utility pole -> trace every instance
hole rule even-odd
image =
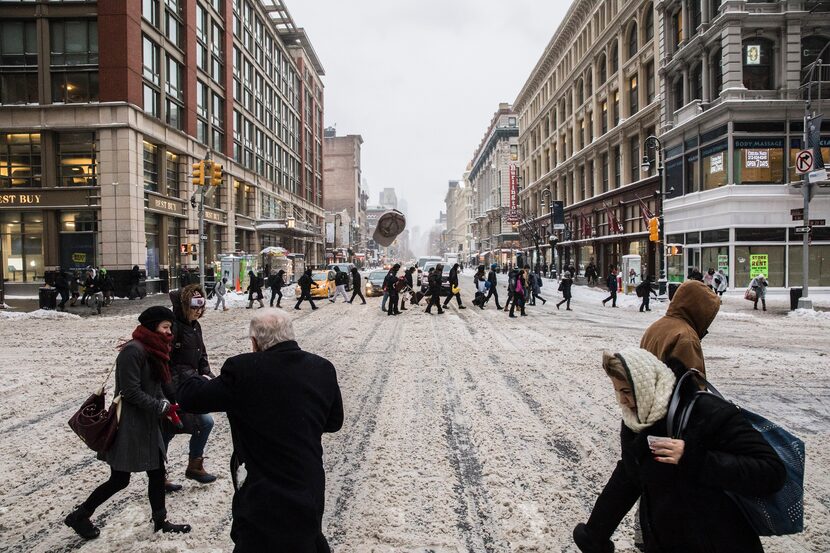
[[[204,290],[205,284],[205,246],[207,239],[205,232],[205,201],[208,193],[206,186],[210,186],[213,192],[221,185],[223,177],[223,166],[212,161],[212,150],[208,150],[204,159],[192,164],[193,169],[191,179],[194,185],[198,187],[198,227],[199,245],[197,255],[200,278],[200,285]],[[195,198],[191,198],[192,204]]]

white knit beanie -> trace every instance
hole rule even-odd
[[[623,406],[623,420],[625,425],[637,434],[666,416],[669,404],[676,380],[674,373],[663,363],[648,351],[634,347],[621,350],[617,355],[625,367],[629,381],[633,389],[636,403],[636,412]]]

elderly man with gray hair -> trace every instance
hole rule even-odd
[[[337,432],[342,426],[344,417],[342,400],[334,366],[326,359],[301,350],[296,341],[291,319],[279,311],[266,311],[253,317],[249,326],[252,352],[229,358],[222,367],[220,377],[210,380],[194,375],[183,381],[178,390],[178,400],[183,409],[191,413],[227,412],[233,439],[232,467],[244,464],[247,474],[243,484],[237,488],[236,469],[232,473],[235,491],[231,537],[235,544],[234,552],[287,551],[294,553],[331,552],[322,530],[325,490],[321,437],[324,432]]]

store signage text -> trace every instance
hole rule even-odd
[[[214,212],[206,209],[204,213],[205,219],[221,223],[224,222],[223,218],[221,213]]]
[[[155,196],[150,196],[151,204],[153,209],[175,214],[181,214],[182,210],[181,205],[177,202],[163,198]]]
[[[769,150],[752,150],[748,149],[745,150],[746,158],[745,167],[748,169],[765,168],[769,168],[770,164],[769,159]]]
[[[710,173],[712,174],[719,173],[724,171],[724,158],[723,153],[719,153],[710,157]]]
[[[2,194],[0,197],[0,205],[37,205],[41,204],[41,194]]]

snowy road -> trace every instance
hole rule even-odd
[[[322,310],[287,311],[293,317],[301,347],[330,358],[337,368],[347,412],[343,431],[324,438],[327,485],[326,533],[336,553],[428,552],[576,551],[569,537],[574,524],[584,520],[617,460],[619,417],[612,390],[599,365],[600,352],[637,344],[643,329],[663,312],[659,306],[651,313],[639,314],[628,299],[621,309],[602,308],[599,292],[577,287],[572,312],[557,311],[554,304],[528,308],[529,317],[510,319],[491,305],[484,312],[474,308],[430,316],[417,308],[391,318],[379,311],[380,298],[370,298],[368,306],[321,303]],[[85,497],[109,473],[71,432],[65,423],[115,358],[114,346],[136,326],[134,315],[99,318],[48,320],[0,320],[2,370],[0,424],[0,551],[169,552],[229,552],[231,483],[226,469],[231,448],[227,420],[220,414],[208,448],[206,466],[221,476],[216,483],[204,487],[183,479],[187,445],[184,437],[174,439],[170,453],[172,477],[186,485],[184,491],[167,497],[171,520],[191,522],[194,532],[182,538],[151,534],[145,475],[135,475],[129,488],[95,513],[102,529],[101,538],[85,544],[60,522],[70,508]],[[755,315],[742,300],[729,298],[704,343],[708,373],[724,394],[790,428],[808,443],[806,532],[794,537],[764,539],[767,552],[830,552],[830,386],[827,379],[829,319],[786,317],[780,312]],[[247,312],[238,301],[229,313],[209,311],[202,322],[212,363],[217,372],[224,358],[247,350]],[[614,536],[619,551],[633,552],[629,517]],[[467,306],[472,289],[469,272],[463,279]],[[554,291],[550,283],[542,291],[550,300]]]

